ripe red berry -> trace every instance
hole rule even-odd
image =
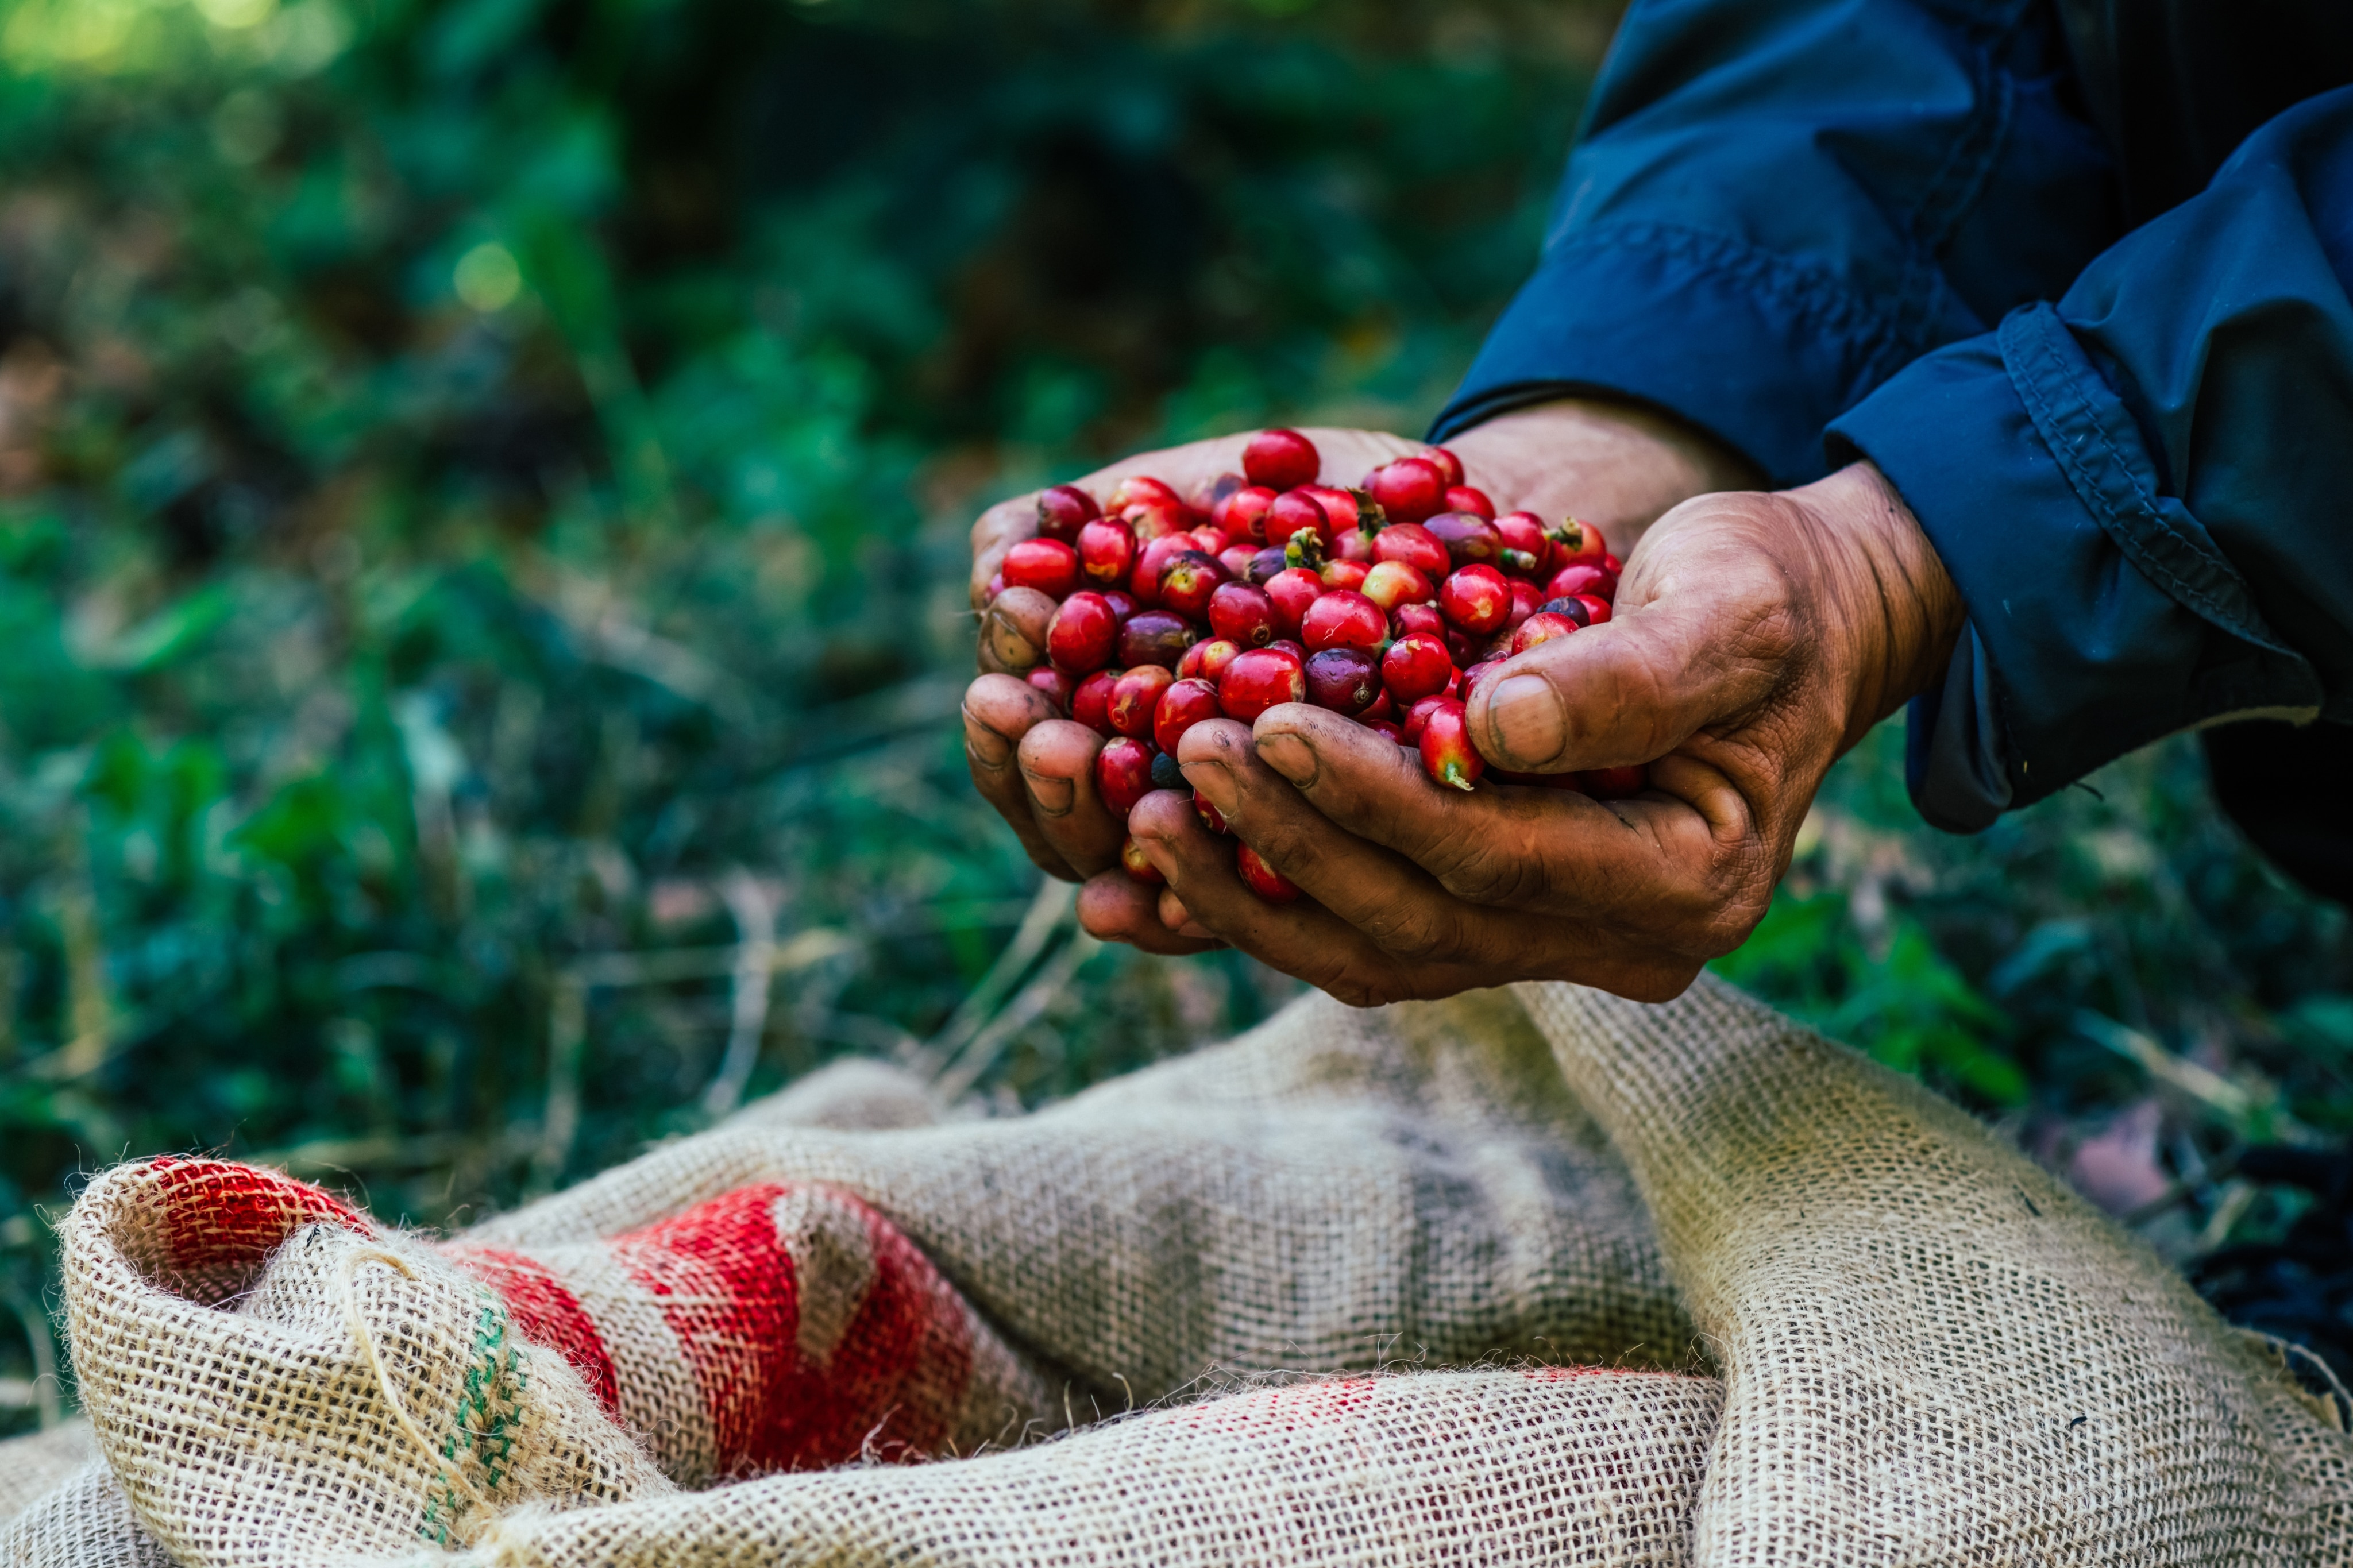
[[[1361,514],[1356,492],[1336,487],[1305,486],[1305,492],[1313,497],[1327,519],[1326,542],[1337,549],[1343,546],[1346,533],[1358,531]]]
[[[1188,534],[1166,534],[1141,544],[1127,586],[1139,604],[1147,607],[1158,605],[1160,579],[1168,563],[1178,555],[1192,550],[1195,542]]]
[[[1379,531],[1372,539],[1372,550],[1376,562],[1401,562],[1433,578],[1442,577],[1452,566],[1449,547],[1427,527],[1418,523],[1394,523]]]
[[[1105,736],[1115,733],[1110,721],[1108,708],[1111,694],[1123,670],[1103,669],[1087,676],[1079,684],[1072,695],[1070,706],[1071,718]]]
[[[1459,679],[1457,697],[1467,708],[1481,686],[1494,678],[1505,662],[1501,656],[1482,662],[1463,669]]]
[[[1105,513],[1117,516],[1134,507],[1174,508],[1180,511],[1186,509],[1183,498],[1169,485],[1155,478],[1138,475],[1126,478],[1117,482],[1104,504]]]
[[[1607,543],[1599,529],[1572,517],[1546,532],[1556,549],[1553,559],[1562,565],[1579,562],[1600,565],[1608,552]]]
[[[1312,531],[1319,540],[1328,544],[1334,536],[1334,526],[1324,508],[1309,490],[1295,489],[1280,494],[1266,514],[1264,524],[1269,543],[1286,543],[1302,530]]]
[[[1575,597],[1547,599],[1539,608],[1544,612],[1565,616],[1581,627],[1591,625],[1591,612],[1584,601]]]
[[[1360,723],[1393,720],[1398,710],[1397,707],[1384,687],[1378,690],[1373,702],[1366,709],[1356,716]]]
[[[1445,490],[1442,500],[1443,510],[1471,513],[1493,521],[1496,515],[1493,501],[1479,489],[1463,485],[1452,485]]]
[[[1118,856],[1123,868],[1131,879],[1148,886],[1165,884],[1166,879],[1145,854],[1136,839],[1132,835],[1123,838]]]
[[[1158,586],[1159,604],[1163,608],[1194,620],[1205,619],[1213,593],[1229,580],[1224,567],[1212,556],[1195,549],[1177,552],[1162,568]]]
[[[1453,626],[1466,633],[1477,636],[1491,635],[1501,628],[1512,609],[1509,582],[1493,566],[1471,565],[1458,569],[1444,581],[1439,591],[1439,607]]]
[[[1317,573],[1303,568],[1287,568],[1268,580],[1263,588],[1273,608],[1277,631],[1286,636],[1296,636],[1305,615],[1325,590]]]
[[[1465,709],[1460,701],[1445,700],[1425,717],[1418,744],[1421,761],[1428,775],[1443,785],[1468,791],[1474,785],[1484,770],[1484,762],[1471,742]]]
[[[1430,580],[1419,569],[1401,561],[1379,562],[1370,569],[1357,591],[1384,609],[1393,612],[1404,605],[1426,603],[1435,597]]]
[[[1050,666],[1039,666],[1028,672],[1025,679],[1029,684],[1047,696],[1059,712],[1067,713],[1075,687],[1071,677]]]
[[[1123,818],[1151,789],[1152,750],[1141,741],[1117,735],[1104,743],[1094,760],[1094,779],[1099,795],[1106,808]]]
[[[1236,542],[1265,542],[1268,514],[1280,491],[1266,486],[1252,484],[1238,489],[1219,501],[1211,510],[1211,521]]]
[[[1552,576],[1546,591],[1546,598],[1589,595],[1606,601],[1613,601],[1617,584],[1615,578],[1597,564],[1580,562],[1568,564]]]
[[[1100,510],[1092,496],[1076,485],[1053,485],[1039,493],[1036,503],[1039,537],[1074,543],[1083,524],[1101,516]]]
[[[1447,695],[1433,695],[1418,700],[1408,708],[1399,728],[1399,739],[1405,745],[1418,745],[1430,715],[1452,698]]]
[[[1075,676],[1083,676],[1110,663],[1119,635],[1119,619],[1103,595],[1083,591],[1072,594],[1058,608],[1047,629],[1047,652],[1053,665]]]
[[[1226,669],[1243,649],[1234,642],[1221,637],[1196,643],[1187,649],[1176,667],[1178,679],[1198,679],[1215,684],[1221,679]]]
[[[1605,570],[1609,572],[1612,577],[1622,577],[1624,569],[1622,563],[1615,554],[1605,552],[1601,563]]]
[[[1422,633],[1443,638],[1449,628],[1442,615],[1434,603],[1405,604],[1393,608],[1391,616],[1393,637],[1399,637]]]
[[[1101,591],[1105,601],[1112,608],[1115,616],[1123,623],[1134,615],[1140,607],[1131,594],[1122,588],[1107,588]]]
[[[1035,539],[1019,542],[1009,549],[1004,562],[1004,575],[1008,586],[1030,586],[1059,599],[1078,585],[1081,572],[1078,552],[1069,544],[1052,539]]]
[[[1453,568],[1472,565],[1498,566],[1504,548],[1503,538],[1494,524],[1472,513],[1450,511],[1430,518],[1423,526],[1448,549]]]
[[[1295,901],[1302,896],[1302,889],[1269,865],[1248,844],[1238,844],[1236,860],[1237,872],[1247,887],[1261,900],[1271,903],[1285,904]]]
[[[1431,447],[1419,456],[1438,466],[1448,487],[1461,486],[1466,482],[1466,474],[1461,460],[1450,450],[1442,447]]]
[[[1188,533],[1192,525],[1192,514],[1179,505],[1132,506],[1113,515],[1131,528],[1139,543],[1147,543],[1155,540],[1182,533]]]
[[[1271,546],[1255,552],[1250,558],[1249,569],[1239,575],[1253,584],[1262,586],[1276,574],[1289,567],[1284,550],[1278,546]]]
[[[1368,568],[1361,563],[1341,559],[1334,559],[1326,562],[1317,574],[1327,591],[1341,590],[1355,592],[1360,589],[1368,574]]]
[[[1411,709],[1423,699],[1442,693],[1455,671],[1443,642],[1426,634],[1414,634],[1393,642],[1382,658],[1381,671],[1383,683],[1397,704]]]
[[[1100,584],[1118,584],[1124,583],[1132,571],[1136,547],[1134,534],[1124,522],[1114,520],[1095,520],[1083,524],[1078,531],[1077,549],[1082,570],[1090,580]]]
[[[1173,758],[1184,731],[1195,723],[1221,715],[1218,688],[1207,679],[1188,679],[1177,680],[1162,691],[1152,719],[1152,739],[1161,752]]]
[[[1275,638],[1278,617],[1273,601],[1263,588],[1241,582],[1228,582],[1219,585],[1208,599],[1207,617],[1213,635],[1245,647],[1262,647]]]
[[[1311,653],[1336,647],[1350,647],[1369,650],[1378,648],[1388,638],[1388,616],[1377,604],[1360,594],[1345,590],[1328,591],[1309,606],[1300,624],[1301,639]]]
[[[1155,665],[1173,669],[1198,637],[1193,627],[1182,617],[1165,610],[1144,610],[1130,617],[1120,628],[1118,659],[1123,666]]]
[[[1546,641],[1567,636],[1580,628],[1571,617],[1554,612],[1539,612],[1527,619],[1514,635],[1510,646],[1510,654],[1517,655]]]
[[[1514,512],[1492,520],[1506,551],[1523,552],[1540,565],[1547,559],[1552,547],[1540,521],[1532,513]]]
[[[1504,626],[1497,634],[1499,637],[1507,637],[1542,606],[1543,595],[1535,584],[1525,579],[1514,577],[1508,580],[1513,604]]]
[[[1275,705],[1303,700],[1307,689],[1303,661],[1270,647],[1246,652],[1234,658],[1219,685],[1220,705],[1225,716],[1248,723]]]
[[[1309,657],[1304,671],[1308,700],[1319,706],[1352,718],[1372,707],[1381,694],[1380,668],[1373,655],[1361,648],[1342,647],[1317,651]]]
[[[1436,463],[1425,458],[1403,458],[1382,466],[1372,473],[1366,488],[1388,517],[1396,522],[1419,522],[1445,510],[1446,476]]]
[[[1613,614],[1613,601],[1586,593],[1570,595],[1578,603],[1586,607],[1590,616],[1589,625],[1599,625],[1610,621]]]
[[[1247,582],[1251,563],[1258,552],[1255,547],[1246,542],[1241,544],[1232,545],[1219,552],[1217,558],[1226,570],[1229,579]]]
[[[1394,742],[1401,742],[1401,733],[1398,725],[1388,720],[1360,720],[1366,726]]]
[[[1640,794],[1647,785],[1647,769],[1641,764],[1584,771],[1577,775],[1579,788],[1598,800],[1609,800],[1625,798]]]
[[[1125,670],[1113,684],[1107,706],[1107,718],[1114,732],[1139,740],[1151,737],[1157,704],[1176,679],[1167,668],[1155,665],[1140,665]]]
[[[1229,832],[1228,826],[1221,813],[1196,789],[1193,795],[1197,815],[1204,824],[1213,833],[1223,835]]]
[[[1243,471],[1251,485],[1269,487],[1278,491],[1314,482],[1320,471],[1320,456],[1312,442],[1301,433],[1284,427],[1261,431],[1245,447],[1242,458]]]
[[[1308,655],[1305,647],[1295,640],[1287,638],[1279,638],[1268,646],[1266,651],[1281,653],[1303,666]]]

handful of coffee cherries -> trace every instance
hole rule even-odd
[[[1106,805],[1124,815],[1151,789],[1186,787],[1174,753],[1187,727],[1216,716],[1249,722],[1279,702],[1307,701],[1344,715],[1416,750],[1430,779],[1466,791],[1486,779],[1621,798],[1644,787],[1641,767],[1529,775],[1489,768],[1470,740],[1464,704],[1505,657],[1609,619],[1621,565],[1596,528],[1571,518],[1553,525],[1526,511],[1500,515],[1443,447],[1389,461],[1352,489],[1319,485],[1320,454],[1300,432],[1273,428],[1249,442],[1240,475],[1223,475],[1207,495],[1187,499],[1155,478],[1128,477],[1101,500],[1075,485],[1053,486],[1038,497],[1039,536],[1012,546],[988,594],[1040,593],[1057,604],[1047,631],[1047,660],[1026,677],[1066,715],[1108,737],[1095,762],[1095,784]],[[1287,903],[1300,889],[1238,842],[1238,872],[1261,898]],[[1123,866],[1140,882],[1162,879],[1130,837],[1122,848]],[[1227,831],[1219,813],[1196,793],[1196,808],[1212,831]]]

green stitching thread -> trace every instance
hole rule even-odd
[[[451,1428],[439,1451],[454,1468],[464,1465],[469,1448],[484,1470],[486,1494],[496,1495],[512,1462],[527,1378],[522,1358],[509,1336],[509,1316],[501,1300],[485,1289],[478,1298],[480,1303],[474,1331],[475,1354],[462,1385]],[[445,1477],[439,1489],[428,1496],[419,1536],[440,1545],[450,1545],[450,1532],[465,1504]]]

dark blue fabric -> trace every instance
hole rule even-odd
[[[1503,319],[1431,433],[1439,438],[1507,408],[1576,391],[1638,398],[1715,433],[1786,485],[1863,452],[1881,462],[1921,518],[1968,600],[1971,629],[1945,679],[1914,711],[1914,796],[1933,821],[1968,829],[2167,731],[2253,710],[2353,720],[2353,530],[2339,522],[2353,491],[2353,93],[2332,93],[2279,114],[2315,86],[2353,79],[2353,6],[2310,0],[1636,0],[1606,65],[1535,274]]]

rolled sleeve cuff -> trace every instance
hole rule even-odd
[[[1895,327],[1828,272],[1703,231],[1646,222],[1581,228],[1556,243],[1493,331],[1459,390],[1431,427],[1430,439],[1442,440],[1500,413],[1567,395],[1599,395],[1635,399],[1672,414],[1736,448],[1783,487],[1806,482],[1825,473],[1820,432],[1901,358]]]
[[[2050,305],[2014,311],[1997,331],[1925,355],[1829,426],[1826,447],[1833,463],[1865,456],[1880,467],[1911,507],[1966,601],[1970,628],[1942,685],[1914,704],[1909,754],[1913,799],[1930,822],[1960,831],[1984,827],[2002,810],[2032,803],[2129,751],[2177,731],[2256,712],[2306,719],[2317,710],[2321,690],[2314,669],[2265,626],[2243,582],[2186,508],[2164,494],[2133,418]]]

